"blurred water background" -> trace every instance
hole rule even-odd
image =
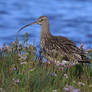
[[[80,46],[80,43],[84,43],[85,44],[85,48],[91,48],[92,46],[92,0],[0,0],[0,45],[1,47],[3,43],[9,44],[11,41],[15,41],[16,39],[16,33],[20,27],[24,26],[26,24],[33,23],[31,22],[35,21],[38,17],[43,15],[48,16],[50,24],[50,30],[53,35],[61,35],[65,36],[74,41],[77,45],[78,46]],[[28,43],[32,43],[35,42],[35,45],[38,46],[39,46],[40,36],[40,26],[38,25],[34,25],[25,29],[19,33],[19,39],[20,41],[23,40],[23,37],[26,31],[27,32],[30,34],[30,42]]]

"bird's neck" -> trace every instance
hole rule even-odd
[[[49,24],[47,20],[46,22],[44,22],[41,26],[41,39],[46,39],[52,36],[51,35],[49,28]]]

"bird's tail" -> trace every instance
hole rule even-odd
[[[78,62],[83,63],[92,63],[92,60],[87,57],[88,56],[88,52],[83,49],[81,49],[81,58],[83,59]]]

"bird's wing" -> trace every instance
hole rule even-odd
[[[52,39],[55,41],[57,48],[59,48],[63,50],[65,51],[63,52],[70,53],[81,53],[80,49],[78,48],[74,42],[65,37],[61,36],[57,37],[57,36]]]

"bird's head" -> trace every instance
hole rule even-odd
[[[48,22],[48,17],[46,16],[40,16],[37,21],[37,22],[35,23],[40,24],[42,25],[44,22]]]

